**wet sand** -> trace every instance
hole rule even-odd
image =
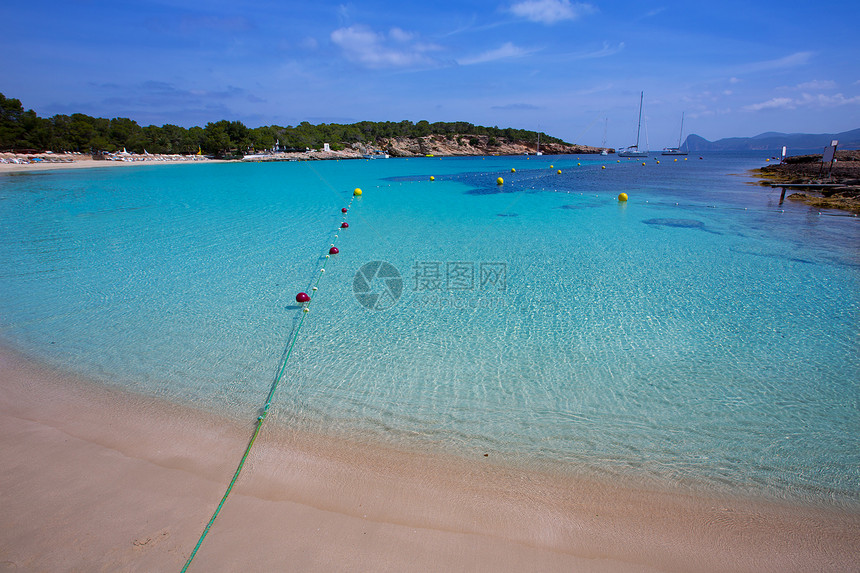
[[[294,434],[266,425],[232,494],[188,571],[286,570],[307,571],[856,571],[860,565],[860,514],[858,510],[812,508],[752,500],[708,498],[670,492],[648,491],[496,465],[492,456],[473,460],[400,452],[309,435]],[[253,419],[239,423],[61,375],[5,349],[0,352],[0,570],[53,571],[180,571],[229,482],[253,428]]]

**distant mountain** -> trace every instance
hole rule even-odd
[[[746,138],[726,138],[711,142],[693,133],[685,139],[685,145],[691,152],[708,151],[733,151],[748,150],[781,151],[782,147],[787,146],[790,155],[792,149],[799,150],[817,150],[822,149],[835,139],[839,141],[838,149],[860,149],[860,128],[836,134],[788,134],[773,132],[768,132]]]

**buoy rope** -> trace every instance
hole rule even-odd
[[[195,546],[181,570],[181,573],[185,573],[193,560],[228,498],[242,471],[253,446],[260,432],[270,410],[274,396],[286,370],[287,364],[293,350],[313,298],[303,306],[300,320],[288,345],[287,350],[280,364],[279,369],[271,386],[264,405],[255,422],[254,431],[245,449],[241,459],[225,492],[199,538]],[[312,292],[316,292],[325,271],[325,266],[329,259],[329,255],[326,255],[315,282],[312,287]],[[341,227],[335,235],[334,240],[338,238]],[[347,210],[352,204],[351,198]],[[342,220],[346,219],[345,212]]]

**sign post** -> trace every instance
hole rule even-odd
[[[835,157],[835,154],[838,143],[838,140],[832,140],[829,146],[825,147],[824,152],[822,158],[822,170],[824,164],[829,163],[828,177],[830,177],[832,173],[832,168]]]

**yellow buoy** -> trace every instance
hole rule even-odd
[[[561,174],[562,172],[561,170],[557,170],[557,174]]]
[[[581,166],[581,163],[577,163],[577,166]]]
[[[353,193],[354,196],[360,196],[362,195],[362,191],[360,188],[356,188]]]
[[[660,164],[660,161],[658,160],[655,162],[658,164]]]
[[[672,161],[677,162],[677,158],[676,158]]]
[[[620,160],[617,160],[617,163],[620,163]]]
[[[435,177],[434,176],[430,176],[430,181],[434,181],[435,179]]]
[[[628,200],[628,196],[627,194],[622,192],[618,196],[618,201],[621,202],[625,202]]]
[[[514,173],[516,172],[515,168],[511,168],[511,172]]]
[[[605,164],[604,166],[601,166],[601,169],[606,169],[606,168]]]
[[[550,168],[554,168],[554,167],[551,163]]]
[[[497,185],[502,185],[504,184],[504,180],[502,177],[498,177],[496,181]]]
[[[644,162],[641,164],[644,166],[647,164]]]

